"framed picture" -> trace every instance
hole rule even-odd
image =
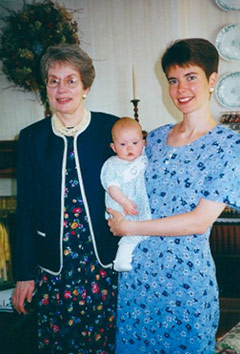
[[[17,141],[15,140],[2,140],[4,141],[0,141],[0,178],[14,178],[16,175],[16,171],[17,151]]]

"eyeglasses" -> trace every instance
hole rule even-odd
[[[57,88],[60,84],[61,81],[63,81],[64,86],[67,88],[71,89],[76,88],[79,84],[80,80],[79,78],[74,76],[69,76],[71,77],[66,77],[66,78],[62,80],[63,79],[58,79],[55,77],[50,77],[46,79],[46,85],[51,88]]]

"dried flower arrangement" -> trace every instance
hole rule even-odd
[[[24,90],[35,93],[47,110],[48,106],[47,100],[45,86],[41,79],[40,68],[40,60],[42,55],[46,50],[48,46],[62,43],[79,44],[78,33],[78,27],[77,22],[73,20],[73,16],[66,8],[51,0],[44,0],[40,2],[34,2],[30,4],[24,4],[21,10],[18,11],[7,9],[8,15],[2,18],[5,24],[1,30],[0,47],[0,60],[2,60],[2,71],[10,82]]]

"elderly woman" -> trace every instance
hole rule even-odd
[[[153,220],[143,221],[126,221],[120,213],[109,210],[114,217],[108,222],[116,235],[152,235],[139,244],[133,254],[133,270],[119,275],[119,296],[117,322],[117,340],[116,353],[121,354],[137,353],[182,354],[213,354],[219,314],[218,291],[214,265],[209,245],[211,226],[226,205],[240,209],[240,135],[215,122],[210,110],[210,97],[217,82],[218,60],[218,51],[209,41],[199,38],[191,38],[175,42],[165,51],[162,60],[162,67],[168,81],[170,97],[183,116],[182,122],[174,125],[169,124],[156,129],[148,134],[146,151],[149,161],[145,177]]]
[[[54,114],[20,131],[18,150],[18,195],[17,218],[17,246],[16,272],[17,282],[13,297],[13,303],[18,313],[26,313],[24,305],[26,301],[31,301],[36,286],[39,317],[38,321],[39,349],[49,353],[114,353],[114,345],[116,290],[116,275],[112,270],[112,261],[116,253],[117,242],[110,233],[105,219],[104,200],[104,192],[100,180],[100,171],[105,160],[112,154],[110,146],[111,138],[111,127],[118,118],[104,113],[88,112],[83,104],[95,77],[95,70],[89,56],[76,45],[51,46],[41,60],[42,77],[46,84],[48,99]]]

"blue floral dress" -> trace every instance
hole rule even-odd
[[[117,354],[141,353],[162,354],[213,354],[219,315],[218,292],[215,271],[215,267],[210,251],[209,242],[210,228],[205,234],[176,237],[150,237],[140,243],[133,253],[133,270],[119,274],[118,314],[117,319]],[[167,137],[173,125],[166,125],[153,131],[148,135],[147,146],[147,153],[149,160],[146,176],[146,182],[150,203],[152,218],[159,218],[190,211],[195,208],[201,198],[222,202],[234,207],[240,207],[240,135],[220,125],[216,126],[213,130],[189,145],[177,147],[167,146]]]
[[[73,137],[67,137],[68,143],[66,174],[63,247],[63,268],[58,277],[40,270],[38,289],[38,295],[40,308],[39,313],[39,349],[49,353],[62,353],[69,354],[73,353],[86,354],[92,353],[97,354],[114,353],[115,341],[115,321],[116,275],[111,272],[111,276],[108,275],[109,270],[101,268],[94,253],[88,222],[80,192],[73,148]]]

